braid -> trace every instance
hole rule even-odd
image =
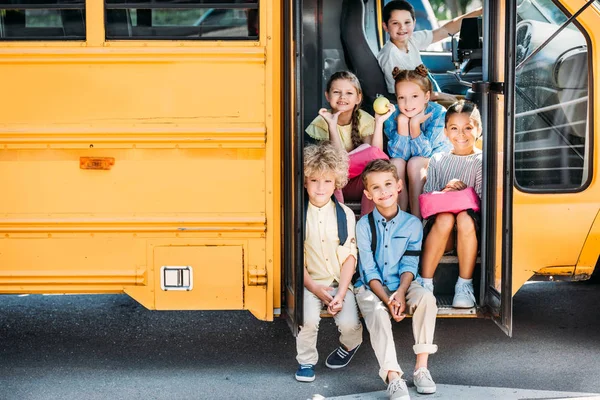
[[[352,114],[351,125],[351,137],[353,148],[357,148],[358,146],[362,145],[362,140],[360,136],[359,130],[360,114],[360,110],[359,106],[355,106]]]

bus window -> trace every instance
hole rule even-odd
[[[515,130],[515,179],[519,188],[525,191],[571,191],[581,189],[587,184],[591,175],[590,166],[590,146],[588,120],[588,50],[586,38],[574,23],[570,24],[549,42],[544,44],[568,18],[551,0],[525,0],[518,3],[517,14],[516,53]]]
[[[215,1],[194,0],[183,3],[173,0],[162,0],[154,2],[133,2],[118,0],[106,0],[106,39],[137,39],[196,40],[200,39],[213,40],[233,39],[238,40],[258,40],[258,0],[246,0],[240,3],[232,0],[218,2],[219,8],[214,8]]]
[[[85,0],[41,0],[34,2],[23,0],[16,0],[9,3],[5,1],[0,3],[0,40],[85,40]]]

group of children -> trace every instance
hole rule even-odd
[[[433,215],[422,223],[418,200],[420,194],[436,191],[459,191],[471,186],[481,197],[482,169],[481,152],[474,145],[482,130],[481,118],[474,104],[463,101],[456,102],[447,110],[430,99],[444,96],[434,92],[427,69],[420,63],[418,48],[457,31],[463,16],[432,32],[413,36],[414,10],[405,0],[394,0],[384,7],[384,28],[390,35],[391,42],[384,47],[378,57],[387,80],[392,79],[398,107],[389,103],[387,113],[373,116],[360,109],[362,98],[360,83],[352,73],[345,71],[334,74],[327,83],[325,95],[331,109],[322,109],[306,131],[312,137],[324,143],[306,147],[304,154],[304,172],[307,203],[305,207],[304,276],[304,321],[297,338],[297,380],[310,382],[315,379],[314,367],[319,359],[316,346],[321,310],[324,304],[333,316],[340,333],[340,346],[327,356],[326,366],[334,369],[346,367],[361,345],[363,332],[358,310],[364,319],[379,366],[379,375],[388,385],[390,399],[409,400],[409,394],[397,360],[391,321],[401,322],[409,312],[412,316],[416,359],[413,381],[418,393],[435,393],[436,387],[428,369],[428,356],[438,350],[433,341],[437,311],[433,285],[433,275],[443,254],[456,246],[459,263],[459,277],[455,287],[453,307],[468,308],[475,306],[472,277],[478,250],[479,215],[471,210]],[[361,218],[356,224],[354,213],[342,202],[361,200]],[[360,277],[352,283],[357,264]],[[387,138],[387,155],[384,151],[384,134]],[[466,16],[480,15],[480,9]],[[389,72],[390,63],[398,64]]]

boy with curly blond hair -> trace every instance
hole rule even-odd
[[[327,357],[326,366],[333,369],[343,368],[349,363],[362,341],[362,325],[359,319],[357,306],[354,296],[351,280],[356,268],[357,252],[355,233],[355,215],[348,207],[338,202],[333,195],[334,191],[343,187],[348,179],[348,155],[329,144],[324,143],[314,146],[309,146],[304,149],[304,185],[306,189],[304,255],[304,307],[303,324],[297,337],[297,359],[299,366],[295,376],[299,382],[312,382],[315,378],[314,368],[318,360],[318,354],[316,346],[321,312],[324,304],[333,316],[340,333],[340,346]]]

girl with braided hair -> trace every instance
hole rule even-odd
[[[433,86],[428,78],[427,68],[421,64],[414,70],[401,70],[396,67],[393,71],[398,108],[385,122],[383,130],[388,139],[387,149],[392,162],[396,167],[404,188],[399,197],[399,203],[402,210],[406,211],[409,205],[412,214],[421,219],[418,197],[423,191],[429,159],[433,154],[450,151],[452,147],[444,133],[444,120],[446,111],[444,107],[434,102],[429,101]]]
[[[318,115],[305,130],[310,137],[319,141],[329,141],[334,147],[349,152],[349,182],[342,190],[335,193],[339,201],[361,201],[361,215],[365,215],[374,209],[374,203],[366,198],[363,192],[364,188],[360,174],[366,165],[372,160],[382,158],[389,159],[383,150],[383,124],[392,114],[395,107],[391,104],[387,113],[373,117],[368,113],[360,109],[362,101],[362,90],[359,80],[353,73],[346,71],[341,71],[333,74],[326,84],[325,97],[331,108],[321,108]]]

